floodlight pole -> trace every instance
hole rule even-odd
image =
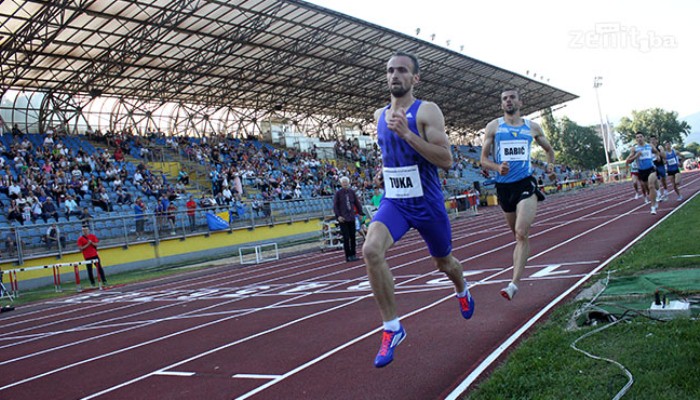
[[[608,138],[607,131],[606,127],[604,127],[601,108],[599,99],[598,90],[599,87],[602,86],[602,77],[597,75],[594,79],[594,87],[596,95],[597,104],[599,116],[601,135],[603,139],[603,143],[604,147],[606,163],[608,174],[608,181],[610,180],[612,171],[609,159],[608,149],[607,142]]]

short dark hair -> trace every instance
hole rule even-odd
[[[511,92],[511,91],[516,93],[518,98],[519,98],[519,93],[518,89],[514,88],[505,88],[501,91],[501,95],[506,92]]]
[[[418,59],[417,56],[411,53],[406,52],[402,51],[397,51],[391,56],[393,57],[397,57],[401,56],[410,58],[413,64],[413,73],[415,74],[419,74],[420,70],[420,64]]]

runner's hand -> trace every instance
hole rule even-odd
[[[388,128],[394,132],[402,139],[408,130],[409,132],[407,119],[405,109],[399,108],[395,110],[391,110],[391,115],[387,123]]]
[[[499,174],[503,176],[508,174],[509,170],[509,163],[505,161],[499,165],[499,166],[498,170]]]
[[[554,168],[552,164],[548,164],[546,168],[546,171],[547,175],[551,181],[555,181],[556,179],[556,173],[554,172]]]

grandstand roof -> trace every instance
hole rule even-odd
[[[212,1],[192,0],[16,0],[4,2],[0,10],[0,94],[9,88],[26,88],[71,93],[105,94],[137,99],[285,111],[302,115],[325,114],[339,118],[370,118],[374,109],[389,101],[384,68],[389,55],[397,50],[413,52],[421,59],[423,72],[415,95],[437,102],[444,112],[449,129],[476,131],[483,128],[489,120],[501,114],[498,97],[504,87],[518,87],[525,102],[524,114],[570,101],[577,96],[524,76],[496,67],[434,44],[380,27],[303,1],[251,0]]]

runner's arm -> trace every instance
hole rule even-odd
[[[497,125],[497,120],[492,121],[486,126],[484,140],[482,147],[480,161],[481,166],[482,170],[487,171],[491,170],[495,171],[499,171],[501,166],[489,158],[493,147],[496,129]]]
[[[551,145],[548,141],[540,125],[534,122],[531,122],[531,129],[534,133],[534,139],[542,149],[546,152],[547,156],[547,160],[546,173],[549,175],[550,179],[553,179],[551,175],[554,173],[554,169],[555,155],[554,151]]]
[[[453,166],[453,161],[448,139],[445,130],[444,116],[438,106],[431,102],[423,102],[417,112],[416,120],[420,136],[413,133],[408,127],[405,110],[401,109],[395,111],[391,119],[392,122],[397,121],[397,125],[396,134],[404,140],[415,150],[428,161],[436,166],[445,170],[449,170]]]

